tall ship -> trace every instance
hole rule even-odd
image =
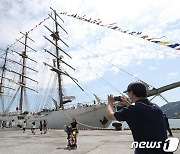
[[[52,87],[53,91],[57,87],[57,99],[53,98],[53,96],[46,96],[51,98],[50,99],[54,106],[49,107],[45,105],[41,108],[39,104],[39,110],[35,112],[28,111],[27,97],[27,90],[32,91],[31,95],[35,95],[39,92],[37,90],[32,88],[27,84],[27,79],[34,83],[38,85],[38,81],[28,76],[26,72],[33,71],[34,74],[39,72],[33,68],[32,68],[27,65],[27,61],[30,61],[39,66],[38,62],[28,56],[29,49],[37,54],[37,51],[28,45],[28,41],[34,42],[34,40],[29,37],[29,32],[24,33],[22,38],[16,41],[25,47],[22,52],[16,51],[8,47],[5,51],[5,57],[3,57],[4,62],[1,68],[1,81],[0,86],[1,108],[0,121],[1,123],[5,121],[7,127],[16,126],[22,127],[21,126],[25,120],[28,127],[31,127],[31,123],[35,121],[37,126],[39,125],[40,121],[46,120],[49,128],[64,128],[64,125],[68,125],[72,122],[72,118],[75,118],[79,124],[78,128],[105,128],[109,126],[110,122],[107,118],[106,111],[106,103],[102,102],[98,99],[88,103],[79,103],[75,105],[69,105],[70,107],[64,105],[72,103],[76,96],[65,96],[63,93],[63,89],[62,76],[66,76],[72,80],[80,89],[82,91],[84,91],[82,87],[78,84],[78,80],[73,77],[63,69],[62,65],[65,65],[71,69],[75,71],[75,69],[63,60],[63,55],[73,58],[59,46],[59,42],[63,43],[67,47],[69,47],[61,38],[59,34],[59,29],[63,31],[67,34],[66,30],[59,24],[58,19],[64,22],[63,20],[56,12],[53,8],[51,8],[52,12],[47,19],[51,19],[54,22],[55,30],[51,30],[48,26],[44,25],[47,30],[50,34],[51,39],[44,35],[44,39],[50,44],[52,50],[46,49],[44,47],[44,53],[46,52],[51,58],[52,65],[44,61],[43,64],[48,67],[55,77],[51,80],[57,80],[57,84]],[[7,68],[7,62],[13,62],[11,63],[16,64],[22,69],[18,72]],[[15,54],[21,57],[20,63],[8,58],[8,54]],[[10,78],[5,76],[10,72],[19,76],[17,83],[12,77],[12,73]],[[12,104],[16,102],[20,102],[17,104],[16,111],[10,111]],[[8,96],[8,90],[12,90],[15,95]],[[12,88],[8,85],[14,84],[19,88]],[[4,100],[8,97],[9,97],[8,102]],[[24,41],[23,43],[21,40],[23,37]],[[8,81],[11,84],[6,85]]]
[[[23,122],[26,121],[29,128],[34,121],[38,127],[40,121],[46,120],[49,128],[64,128],[64,125],[70,125],[73,117],[77,120],[79,128],[84,128],[99,129],[106,128],[110,125],[111,121],[107,119],[106,110],[106,106],[107,102],[100,100],[100,98],[94,93],[95,99],[90,102],[75,102],[76,94],[69,96],[65,94],[63,87],[63,78],[66,77],[76,84],[80,91],[85,91],[78,82],[78,80],[65,71],[64,66],[71,70],[75,71],[75,68],[65,61],[65,57],[72,59],[71,55],[63,49],[64,47],[69,48],[69,45],[64,41],[60,35],[60,32],[68,34],[59,21],[64,22],[64,21],[53,8],[50,8],[52,12],[46,19],[51,20],[53,23],[54,28],[53,30],[46,25],[44,25],[44,29],[49,33],[49,36],[44,36],[44,43],[46,40],[46,47],[41,51],[43,55],[48,55],[42,62],[41,59],[35,61],[32,57],[39,53],[29,45],[35,42],[30,36],[30,32],[34,29],[25,33],[20,32],[23,36],[15,42],[20,44],[21,46],[14,49],[10,46],[5,49],[3,56],[0,57],[3,62],[1,64],[0,87],[0,123],[5,122],[7,127],[22,126]],[[160,94],[165,91],[180,87],[180,81],[158,88],[151,88],[148,92],[148,97],[153,96],[153,97],[159,96],[165,100],[165,98]],[[114,110],[117,110],[123,107],[118,101],[114,106]],[[43,75],[47,73],[50,76],[54,76],[50,79]],[[36,70],[36,68],[42,69],[42,65],[47,68],[44,70]],[[37,67],[32,68],[28,64],[29,62]],[[36,80],[37,74],[40,74],[40,80]],[[33,103],[34,109],[30,108]],[[23,51],[18,49],[23,47]],[[150,86],[146,82],[147,88]],[[42,92],[41,96],[37,95]],[[32,74],[31,78],[28,74]],[[46,21],[40,22],[41,24],[45,22]],[[15,57],[15,60],[10,59]],[[31,98],[35,96],[35,99]],[[10,65],[12,69],[9,68]]]

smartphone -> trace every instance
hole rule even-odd
[[[114,99],[116,101],[122,101],[121,96],[115,96]]]

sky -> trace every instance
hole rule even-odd
[[[141,36],[148,35],[148,38],[159,38],[165,36],[160,39],[155,39],[165,42],[170,42],[171,44],[180,43],[180,21],[179,6],[180,2],[177,0],[170,1],[170,0],[117,0],[85,0],[87,1],[79,0],[14,0],[0,0],[0,22],[0,49],[2,49],[6,49],[8,45],[12,45],[11,50],[23,50],[21,43],[12,44],[23,35],[19,31],[24,33],[34,29],[29,35],[35,42],[28,41],[29,45],[38,52],[29,51],[29,57],[34,59],[39,63],[29,62],[29,65],[40,72],[38,73],[27,71],[31,77],[40,83],[37,85],[31,81],[27,84],[38,91],[42,91],[43,88],[49,86],[50,89],[56,87],[53,82],[54,78],[50,80],[52,73],[48,70],[51,68],[43,66],[43,61],[52,65],[52,57],[44,52],[43,48],[54,50],[50,44],[43,36],[49,37],[50,33],[43,25],[54,28],[52,21],[49,19],[42,24],[34,28],[38,24],[46,18],[53,11],[48,7],[52,7],[60,16],[64,21],[58,20],[59,24],[69,33],[67,34],[61,29],[59,29],[60,36],[69,46],[69,48],[62,43],[58,43],[72,58],[72,59],[62,53],[64,60],[76,69],[74,71],[63,64],[61,67],[80,82],[78,82],[84,90],[83,92],[71,81],[67,77],[63,78],[64,90],[65,95],[76,96],[74,103],[79,102],[88,102],[93,100],[95,93],[101,100],[107,100],[107,94],[120,95],[124,91],[129,83],[139,80],[141,80],[156,88],[179,81],[180,77],[180,50],[176,50],[172,48],[148,41],[138,37],[107,28],[107,26],[101,26],[84,21],[68,16],[59,14],[62,12],[67,12],[67,14],[76,14],[87,19],[95,20],[100,19],[103,25],[113,24],[125,31],[129,31],[142,32]],[[172,90],[162,93],[162,96],[170,102],[180,101],[180,87]],[[161,106],[167,103],[160,97],[151,100]],[[38,95],[29,93],[31,102],[39,101]],[[17,66],[10,64],[12,69],[18,70]],[[1,57],[5,53],[0,50]],[[36,95],[36,99],[31,98]],[[3,63],[1,58],[0,64]],[[10,55],[12,59],[15,57]],[[42,93],[47,94],[44,91]]]

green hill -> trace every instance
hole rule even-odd
[[[180,101],[176,101],[178,102],[173,102],[166,104],[161,107],[162,111],[169,117],[176,118],[180,118]]]

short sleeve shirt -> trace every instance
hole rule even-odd
[[[114,113],[115,118],[119,121],[126,121],[130,128],[131,129],[134,140],[139,142],[144,141],[165,141],[166,137],[167,139],[167,134],[165,122],[162,111],[161,110],[157,105],[152,103],[147,99],[142,99],[135,102],[135,105],[130,105],[129,107],[125,107],[122,109]]]
[[[76,122],[72,122],[71,124],[72,128],[76,128],[78,123]]]

